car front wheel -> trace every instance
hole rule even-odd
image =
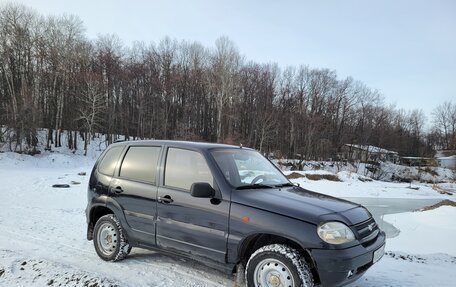
[[[109,214],[101,217],[96,223],[94,229],[94,243],[95,249],[100,258],[106,261],[118,261],[124,259],[128,254],[131,249],[122,227],[119,221],[114,214]]]
[[[248,287],[277,287],[281,286],[290,287],[312,287],[314,286],[312,274],[307,264],[298,251],[286,245],[276,244],[271,244],[263,247],[254,252],[251,256],[247,264],[246,271],[246,281]]]

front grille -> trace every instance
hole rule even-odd
[[[356,235],[362,245],[365,247],[369,246],[377,237],[380,231],[378,226],[373,218],[371,216],[371,218],[354,226],[357,234]]]

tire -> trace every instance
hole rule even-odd
[[[96,223],[94,229],[94,243],[95,249],[97,253],[100,258],[106,261],[119,261],[124,259],[128,254],[131,249],[122,227],[119,220],[113,214],[109,214],[101,217]]]
[[[263,247],[254,252],[248,261],[245,274],[247,286],[250,287],[287,286],[296,287],[313,287],[314,285],[312,274],[307,264],[304,259],[298,251],[286,245],[278,244],[271,244]]]

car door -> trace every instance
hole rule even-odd
[[[135,233],[134,237],[139,239],[139,241],[148,245],[155,245],[155,226],[157,186],[157,171],[161,148],[160,146],[136,146],[134,145],[129,147],[124,156],[117,174],[118,175],[111,183],[112,196],[122,208],[129,228]]]
[[[163,156],[164,168],[163,182],[158,189],[158,198],[157,210],[158,214],[156,231],[157,243],[161,248],[174,252],[185,253],[207,258],[219,262],[225,262],[226,247],[228,230],[229,206],[229,201],[223,199],[220,194],[215,198],[196,198],[191,196],[190,187],[195,182],[206,182],[214,186],[214,180],[211,171],[203,154],[198,151],[169,147]]]

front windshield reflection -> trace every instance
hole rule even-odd
[[[225,177],[235,188],[249,185],[280,185],[290,183],[287,179],[273,164],[260,154],[253,150],[240,149],[221,149],[212,151],[212,154]]]

